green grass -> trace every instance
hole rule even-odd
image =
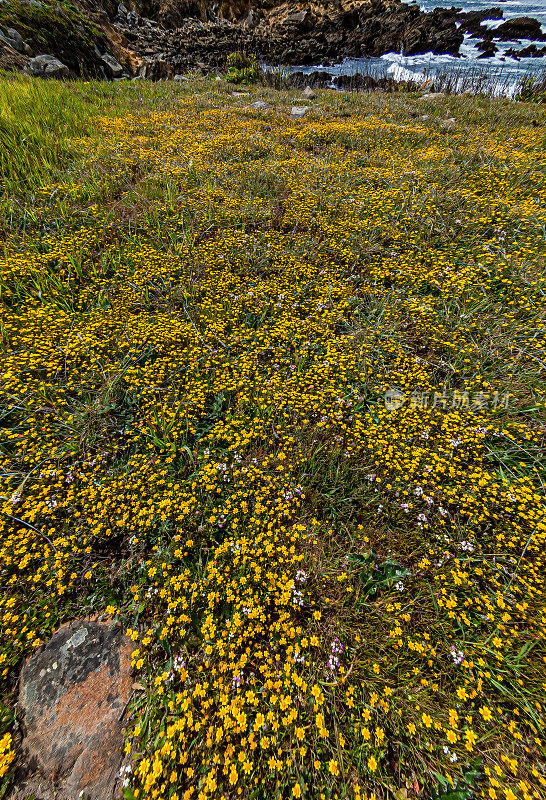
[[[89,132],[91,115],[97,112],[89,96],[85,97],[75,85],[68,90],[55,81],[38,81],[23,77],[13,77],[0,81],[0,191],[6,196],[19,196],[40,185],[49,182],[59,169],[73,163],[79,155],[71,140],[77,135],[85,135]]]

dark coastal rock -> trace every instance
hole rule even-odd
[[[358,75],[340,75],[335,78],[334,82],[338,89],[352,91],[364,91],[377,88],[378,82],[371,76],[356,74]]]
[[[521,17],[508,20],[500,25],[494,32],[495,38],[502,40],[529,39],[540,41],[541,40],[546,40],[546,36],[542,34],[541,24],[538,20],[527,17]]]
[[[517,50],[511,48],[506,51],[505,55],[515,58],[525,58],[529,57],[533,58],[544,57],[546,56],[546,47],[538,48],[534,43],[524,48]]]
[[[139,77],[145,78],[153,81],[166,80],[172,79],[174,76],[174,70],[172,64],[161,58],[148,58],[143,61],[138,73]]]
[[[480,42],[475,45],[477,49],[481,50],[481,51],[489,53],[493,55],[498,51],[498,47],[493,43],[491,39],[484,39],[484,41]]]
[[[483,50],[477,58],[479,59],[483,59],[487,58],[494,57],[498,49],[499,48],[492,46],[494,47],[489,47]]]
[[[497,20],[503,18],[503,10],[499,7],[484,9],[478,11],[464,12],[460,12],[456,14],[456,19],[461,25],[462,30],[475,36],[482,36],[484,32],[488,31],[487,27],[482,24],[485,20]]]
[[[292,72],[290,75],[290,83],[295,88],[301,88],[307,86],[313,89],[320,88],[326,88],[333,82],[333,76],[329,72],[317,70],[309,74],[305,74],[299,71]]]
[[[104,622],[80,620],[61,627],[44,647],[30,658],[21,674],[19,704],[24,735],[22,743],[26,773],[18,780],[11,800],[19,800],[33,794],[44,800],[55,797],[70,800],[85,796],[86,800],[111,800],[123,753],[123,717],[132,689],[130,666],[132,645],[119,628]]]

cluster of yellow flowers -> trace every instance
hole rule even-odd
[[[77,142],[89,171],[37,196],[35,213],[0,258],[3,358],[1,378],[1,665],[3,678],[66,617],[97,610],[120,618],[134,642],[133,665],[145,690],[134,699],[126,751],[133,759],[132,796],[177,800],[227,798],[368,798],[403,789],[410,797],[479,785],[483,797],[530,800],[545,794],[544,692],[546,685],[545,507],[541,481],[544,438],[540,377],[546,355],[542,238],[546,216],[542,134],[530,126],[492,127],[479,123],[448,133],[400,117],[396,98],[382,108],[363,98],[350,118],[325,101],[322,116],[289,123],[282,112],[243,112],[219,93],[186,95],[173,88],[169,107],[101,118],[97,139]],[[67,198],[75,205],[61,231],[48,226]],[[100,159],[105,175],[99,182],[88,177]]]
[[[0,737],[0,778],[4,777],[15,759],[15,754],[12,748],[12,737],[9,732]]]

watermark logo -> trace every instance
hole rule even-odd
[[[396,410],[402,407],[406,400],[406,395],[402,392],[396,389],[389,388],[385,393],[384,398],[385,407],[390,411]]]
[[[498,391],[492,392],[473,392],[454,390],[448,394],[445,389],[441,392],[414,391],[409,395],[395,388],[388,388],[384,395],[384,406],[389,411],[396,411],[404,406],[412,410],[422,410],[429,409],[481,411],[504,409],[508,408],[511,394],[508,392],[501,395]]]

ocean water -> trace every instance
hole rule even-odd
[[[465,34],[459,57],[429,53],[413,56],[405,56],[401,53],[388,53],[379,58],[347,59],[335,66],[317,67],[292,67],[291,71],[300,70],[305,73],[324,68],[333,75],[350,75],[361,72],[366,74],[389,75],[396,80],[412,80],[423,83],[433,74],[449,72],[460,80],[461,87],[467,83],[470,74],[474,83],[478,82],[494,94],[512,96],[516,93],[522,78],[546,72],[546,57],[515,59],[505,54],[511,47],[515,50],[522,49],[533,42],[527,40],[504,42],[495,41],[498,50],[493,58],[479,59],[480,51],[475,46],[479,40]],[[419,0],[421,10],[428,11],[438,7],[449,8],[453,6],[469,11],[498,7],[502,8],[505,20],[522,16],[534,17],[542,23],[542,31],[546,34],[546,0],[467,0],[460,2],[453,0]],[[497,27],[503,20],[485,20],[483,24],[491,28]],[[539,49],[546,45],[544,41],[535,43]]]

